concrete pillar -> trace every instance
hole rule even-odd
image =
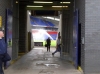
[[[62,35],[62,14],[60,12],[60,16],[59,14],[60,18],[58,30],[59,33],[60,31],[60,35]],[[61,36],[61,37],[62,37],[63,36]]]
[[[19,3],[16,3],[16,0],[13,0],[13,19],[12,32],[12,60],[16,60],[14,59],[18,58],[18,53],[19,45],[18,40],[19,42]]]
[[[71,0],[71,4],[69,5],[70,10],[66,11],[65,10],[62,10],[62,42],[64,46],[62,46],[62,52],[65,52],[62,55],[63,58],[69,60],[69,61],[73,61],[72,59],[73,59],[73,11],[74,9],[73,9],[74,3],[73,3],[73,0]],[[69,56],[68,55],[69,55]],[[67,57],[68,56],[68,57]]]
[[[31,31],[31,27],[30,20],[30,13],[29,15],[30,11],[28,9],[27,12],[27,32]]]
[[[69,43],[68,42],[69,45],[69,52],[68,50],[71,60],[72,60],[74,55],[73,52],[74,52],[73,45],[73,19],[74,7],[73,8],[74,4],[73,0],[71,0],[71,4],[69,6],[70,8],[69,13],[69,17],[67,18],[69,18],[68,22],[69,26],[69,39],[68,37]]]
[[[62,56],[63,58],[65,54],[66,55],[68,52],[68,15],[67,11],[63,10],[62,13],[62,32],[61,30],[62,34],[61,32],[62,38],[62,44],[63,42],[62,51]]]
[[[31,32],[32,27],[31,29],[30,17],[32,15],[28,13],[32,13],[28,10],[27,11],[27,32]],[[31,34],[31,48],[35,47],[34,46],[34,43],[32,33]],[[28,44],[28,40],[27,41],[27,46]],[[28,38],[28,35],[26,35],[27,37]]]
[[[27,14],[26,5],[19,3],[19,53],[23,53],[27,52],[26,42],[26,38],[27,26]]]

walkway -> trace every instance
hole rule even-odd
[[[34,48],[33,50],[25,55],[15,63],[12,65],[6,70],[5,69],[5,74],[82,74],[80,71],[76,70],[72,64],[66,61],[60,59],[59,57],[59,53],[57,53],[54,57],[51,55],[52,54],[50,53],[54,51],[54,49],[53,47],[51,51],[51,52],[50,52],[46,52],[46,49],[44,48]]]

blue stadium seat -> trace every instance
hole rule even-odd
[[[52,23],[51,22],[40,19],[33,16],[30,16],[30,23],[33,25],[42,26],[49,27],[47,26],[51,27],[53,27],[56,26]]]
[[[31,20],[32,20],[37,24],[39,25],[37,26],[46,26],[46,25],[41,19],[31,16]]]
[[[48,21],[46,21],[49,25],[49,26],[53,27],[56,26],[52,23]]]
[[[50,34],[50,36],[54,39],[52,40],[56,40],[57,34]]]
[[[38,24],[34,24],[36,23],[32,20],[30,20],[31,25],[36,25]]]

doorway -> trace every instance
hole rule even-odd
[[[80,68],[81,64],[81,23],[79,23],[78,28],[78,65]]]

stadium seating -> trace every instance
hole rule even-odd
[[[51,22],[43,20],[39,18],[33,17],[35,16],[30,16],[30,21],[31,25],[35,26],[39,26],[48,27],[54,27],[55,25]]]

